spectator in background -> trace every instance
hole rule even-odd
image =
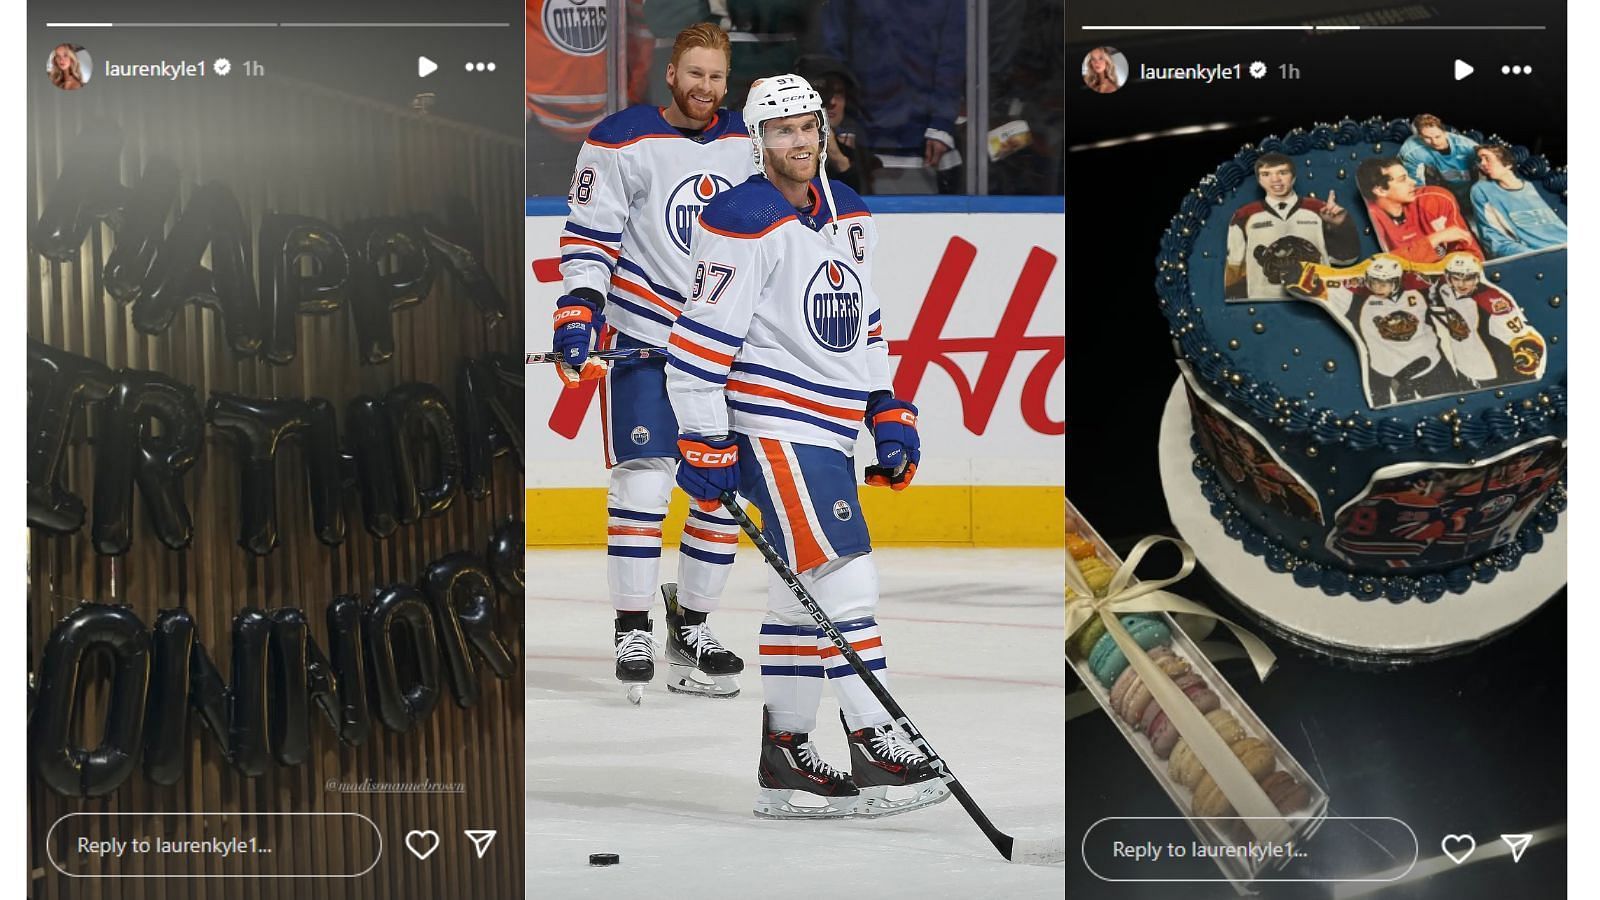
[[[828,177],[846,184],[859,193],[868,194],[877,159],[865,142],[862,125],[853,112],[857,102],[858,84],[848,68],[840,60],[820,54],[808,54],[795,60],[792,71],[806,79],[821,96],[828,126],[828,144],[826,150],[826,167]]]
[[[526,7],[526,192],[528,196],[565,196],[570,186],[577,152],[591,128],[606,116],[608,55],[605,51],[605,28],[589,20],[546,16],[551,6],[538,0],[527,0]],[[628,104],[643,102],[650,69],[650,34],[637,22],[642,22],[642,0],[628,0],[629,66]],[[602,4],[596,8],[603,22],[606,7]]]
[[[1476,213],[1478,229],[1490,256],[1498,257],[1563,245],[1567,242],[1567,226],[1542,198],[1535,187],[1519,178],[1514,171],[1514,158],[1509,147],[1502,144],[1485,144],[1476,149],[1479,170],[1484,177],[1470,188],[1471,204]]]
[[[826,54],[843,61],[859,80],[862,119],[866,124],[866,138],[883,165],[873,176],[873,192],[881,194],[936,193],[940,174],[961,165],[961,155],[956,149],[956,121],[962,110],[965,87],[965,2],[954,0],[828,0],[821,11],[821,47]]]

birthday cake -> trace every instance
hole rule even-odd
[[[1161,243],[1156,284],[1179,359],[1193,426],[1194,473],[1219,527],[1273,571],[1292,573],[1295,583],[1333,595],[1431,602],[1516,568],[1557,526],[1566,498],[1566,172],[1526,148],[1421,115],[1411,120],[1342,121],[1248,145],[1187,194]]]

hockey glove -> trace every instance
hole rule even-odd
[[[607,367],[598,360],[591,361],[588,356],[604,327],[603,300],[592,290],[580,289],[582,294],[566,294],[559,299],[553,318],[554,337],[552,350],[563,355],[563,361],[556,366],[558,374],[566,387],[575,387],[578,383],[603,377]]]
[[[920,440],[916,426],[917,410],[911,403],[895,399],[889,391],[879,391],[870,396],[866,411],[866,421],[876,445],[877,464],[866,468],[866,484],[873,486],[888,486],[897,491],[903,490],[910,485],[920,461]]]
[[[733,436],[707,437],[696,434],[681,434],[677,443],[682,460],[677,470],[676,482],[696,503],[702,511],[713,512],[721,508],[720,499],[723,493],[736,491],[738,487],[737,448]]]

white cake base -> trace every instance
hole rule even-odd
[[[1328,596],[1319,589],[1297,586],[1291,574],[1271,572],[1261,558],[1248,554],[1240,542],[1227,536],[1211,511],[1192,470],[1191,419],[1181,376],[1174,384],[1164,411],[1159,443],[1161,477],[1171,519],[1213,579],[1237,601],[1283,631],[1285,638],[1339,655],[1400,661],[1411,655],[1426,656],[1480,642],[1517,624],[1537,609],[1567,582],[1566,515],[1538,552],[1525,555],[1515,571],[1500,572],[1492,583],[1474,585],[1464,594],[1448,593],[1431,605],[1414,598],[1398,605],[1382,597],[1365,602],[1348,595]]]

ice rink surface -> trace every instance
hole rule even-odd
[[[747,662],[740,696],[721,700],[667,693],[666,666],[658,653],[656,677],[640,706],[632,707],[612,672],[612,613],[606,597],[604,551],[532,551],[527,558],[529,656],[527,660],[527,896],[542,898],[682,897],[703,900],[765,896],[860,896],[878,898],[1044,898],[1064,895],[1064,867],[1009,864],[995,851],[953,796],[936,806],[879,820],[771,821],[752,815],[762,699],[756,647],[769,571],[755,550],[742,546],[721,609],[709,619],[718,638]],[[1064,552],[1057,550],[889,548],[875,551],[884,591],[878,614],[889,664],[891,693],[998,828],[1019,837],[1046,838],[1064,832],[1065,762],[1061,742],[1065,692],[1062,591]],[[814,739],[824,759],[848,769],[847,747],[831,690],[825,688]],[[591,869],[587,859],[594,851],[620,854],[620,866]],[[676,549],[663,553],[662,579],[674,578]],[[664,611],[660,606],[651,613],[657,640],[664,640]]]

